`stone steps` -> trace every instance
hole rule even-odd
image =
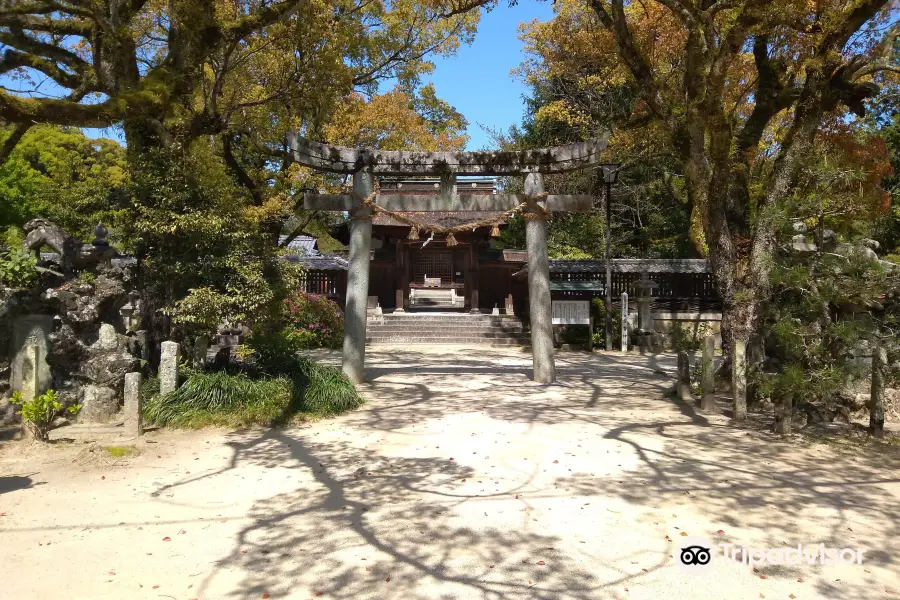
[[[440,345],[500,345],[504,346],[511,345],[527,345],[531,342],[528,337],[524,336],[520,338],[507,337],[501,338],[486,338],[482,337],[474,338],[462,336],[454,337],[367,337],[367,345],[380,344],[400,344],[413,345],[417,344]]]
[[[498,324],[470,323],[461,323],[458,325],[450,325],[437,321],[433,322],[425,322],[418,324],[421,329],[446,332],[451,331],[470,331],[474,332],[483,331],[504,331],[510,333],[521,333],[525,331],[521,323]],[[398,330],[409,331],[411,325],[404,323],[381,323],[369,321],[368,330],[373,331]]]
[[[394,344],[525,345],[529,343],[529,337],[522,324],[517,318],[468,313],[448,314],[394,313],[370,320],[367,325],[367,344]]]
[[[460,323],[474,322],[483,323],[521,323],[518,318],[511,316],[495,316],[487,314],[473,313],[412,313],[408,312],[406,313],[390,313],[384,314],[382,318],[385,322],[392,321],[405,322],[436,321],[455,324]]]

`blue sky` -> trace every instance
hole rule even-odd
[[[462,47],[456,56],[436,59],[436,68],[430,78],[434,83],[438,96],[452,105],[470,121],[468,150],[480,150],[491,143],[479,124],[504,131],[511,125],[520,123],[524,109],[522,97],[528,92],[523,82],[510,76],[511,69],[518,67],[523,59],[523,44],[518,38],[518,24],[537,18],[543,22],[553,17],[551,1],[519,0],[518,6],[508,7],[506,0],[500,0],[497,7],[489,13],[483,14],[474,43],[470,46]]]

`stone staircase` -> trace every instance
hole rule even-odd
[[[496,316],[481,314],[459,313],[432,314],[426,313],[390,313],[380,317],[370,318],[367,325],[367,344],[442,344],[525,345],[529,344],[529,337],[518,318],[511,316]]]

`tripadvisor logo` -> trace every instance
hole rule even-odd
[[[682,539],[676,562],[681,569],[686,572],[692,574],[698,574],[707,572],[712,570],[714,561],[714,547],[711,541],[704,538],[696,537],[686,537]]]
[[[800,544],[795,547],[761,548],[742,546],[728,543],[714,544],[706,538],[694,537],[686,537],[681,541],[677,563],[683,571],[693,574],[703,573],[711,569],[718,554],[718,558],[745,564],[751,569],[759,565],[807,565],[862,564],[865,549],[846,548],[838,549],[819,544],[808,545]]]

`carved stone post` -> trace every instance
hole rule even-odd
[[[740,421],[746,420],[747,415],[746,395],[747,383],[746,343],[744,340],[734,339],[732,343],[732,382],[733,404],[733,419]]]
[[[629,332],[629,323],[628,319],[629,315],[628,296],[627,292],[623,292],[621,296],[621,352],[628,352]]]
[[[140,392],[142,380],[142,376],[140,372],[132,372],[125,375],[124,386],[124,427],[126,434],[134,436],[139,436],[143,434],[142,410],[142,405]]]
[[[344,325],[343,359],[342,370],[354,384],[363,382],[366,335],[367,306],[369,281],[371,236],[372,236],[372,209],[363,207],[352,212],[350,239],[348,276]],[[369,171],[363,170],[353,174],[353,196],[359,202],[367,198],[374,190],[374,175]]]
[[[163,395],[174,391],[178,388],[179,378],[178,370],[180,359],[180,346],[177,342],[171,341],[165,341],[161,343],[161,356],[159,369],[160,389],[160,394]]]
[[[887,352],[884,346],[879,345],[874,348],[872,359],[870,407],[870,416],[869,433],[876,437],[883,437],[885,417],[884,409],[885,391],[885,385],[884,378],[887,365]]]
[[[548,252],[547,245],[547,223],[546,202],[530,200],[527,212],[522,213],[526,220],[526,240],[528,267],[528,276],[534,380],[539,383],[553,383],[556,379],[554,357]],[[543,177],[538,173],[530,173],[525,177],[524,193],[531,198],[544,193]]]
[[[690,380],[690,358],[686,351],[680,351],[677,357],[677,375],[676,390],[678,399],[684,401],[691,401],[693,397],[692,394]]]
[[[715,396],[714,361],[715,345],[715,335],[708,335],[705,337],[702,358],[702,383],[701,410],[706,411],[716,409]]]

